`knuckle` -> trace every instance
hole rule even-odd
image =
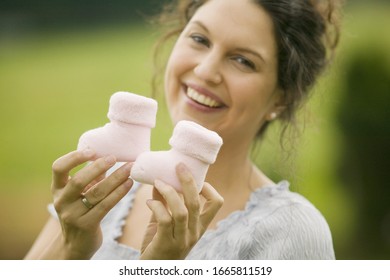
[[[102,198],[103,194],[104,195],[102,190],[96,186],[97,187],[92,188],[89,192],[90,192],[92,197],[96,199],[98,199]]]
[[[103,159],[105,158],[100,158],[93,163],[95,166],[97,168],[101,170],[103,170],[107,169],[107,164],[105,160]]]
[[[72,225],[75,223],[74,220],[74,219],[73,215],[69,212],[64,211],[66,212],[61,212],[59,215],[59,219],[61,220],[63,224]]]
[[[63,204],[61,200],[59,199],[55,199],[53,202],[54,209],[55,209],[57,213],[60,213],[61,212],[63,208]]]
[[[110,182],[111,180],[114,184],[118,184],[122,182],[123,182],[123,180],[127,177],[123,176],[125,175],[119,172],[115,172],[117,173],[113,173],[110,177],[111,177],[111,179]]]
[[[182,210],[175,215],[175,220],[180,223],[183,223],[187,221],[188,217],[188,211],[183,209],[184,210]]]
[[[199,201],[195,200],[196,201],[191,201],[187,203],[187,205],[188,209],[192,212],[199,212],[200,210],[200,205]]]
[[[58,159],[54,161],[52,165],[52,172],[56,174],[62,173],[63,171],[63,169],[61,159]]]
[[[172,227],[172,218],[167,216],[166,217],[162,217],[159,222],[160,226],[165,228]]]
[[[98,204],[101,211],[105,213],[106,212],[108,212],[111,208],[109,204],[110,203],[108,203],[105,201],[100,201],[102,202],[98,202],[100,203]]]
[[[214,205],[219,208],[221,208],[223,206],[224,202],[224,198],[222,196],[218,195],[219,196],[216,196],[213,200]]]
[[[71,160],[76,161],[84,161],[85,159],[85,158],[84,154],[80,151],[75,151],[68,154],[68,156],[69,156]]]
[[[70,184],[73,186],[77,187],[81,187],[85,184],[84,183],[81,177],[79,176],[75,176],[70,180]]]

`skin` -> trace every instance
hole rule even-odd
[[[258,6],[251,1],[219,0],[210,0],[199,9],[178,39],[168,62],[165,78],[166,99],[173,123],[183,120],[192,120],[220,134],[224,141],[216,162],[210,167],[203,190],[198,195],[193,177],[184,164],[178,164],[176,172],[184,191],[181,196],[170,186],[160,181],[155,182],[151,197],[145,200],[135,198],[151,210],[151,219],[135,228],[128,218],[122,232],[131,236],[140,228],[146,228],[146,232],[136,232],[144,237],[141,245],[141,259],[184,259],[207,229],[215,228],[217,223],[233,212],[244,208],[252,190],[273,182],[254,166],[249,157],[250,146],[261,126],[283,110],[280,100],[280,92],[277,82],[277,51],[271,18]],[[132,164],[126,164],[105,179],[102,175],[114,165],[116,159],[112,157],[98,159],[81,169],[70,177],[71,170],[95,158],[92,150],[71,152],[57,160],[53,165],[53,177],[52,190],[59,221],[51,217],[26,258],[30,259],[89,259],[102,244],[100,223],[103,218],[131,188],[133,182],[128,179]],[[185,95],[189,86],[210,99],[216,107],[212,108],[200,104]],[[130,215],[142,215],[144,208],[134,205]],[[90,210],[81,202],[82,194],[95,206]]]
[[[251,190],[273,182],[254,166],[249,158],[250,147],[258,131],[265,122],[270,121],[285,109],[280,96],[282,92],[277,83],[277,45],[274,33],[272,19],[261,7],[251,1],[211,0],[200,7],[178,39],[168,62],[165,77],[165,89],[167,102],[173,123],[183,119],[195,121],[216,132],[223,138],[224,143],[216,161],[209,169],[207,179],[226,200],[220,219],[226,216],[232,211],[243,208]],[[187,91],[190,87],[218,102],[220,106],[216,108],[207,108],[188,98]],[[249,186],[243,186],[242,179],[247,180]]]
[[[51,217],[25,258],[30,259],[90,259],[102,243],[102,235],[100,223],[105,216],[130,189],[133,183],[129,178],[132,163],[125,164],[111,175],[105,178],[101,176],[115,164],[115,158],[111,156],[100,158],[80,170],[73,177],[69,176],[71,170],[80,165],[94,159],[94,152],[90,150],[84,151],[74,151],[56,160],[53,165],[53,175],[52,190],[55,208],[58,214],[59,222]],[[160,181],[156,181],[153,197],[146,202],[152,213],[143,242],[141,253],[141,259],[181,259],[185,257],[196,242],[201,236],[223,203],[223,199],[210,185],[206,183],[201,193],[198,193],[195,181],[184,164],[179,164],[177,168],[177,175],[185,190],[182,197],[170,186]],[[88,209],[80,200],[83,193],[91,204],[95,205],[92,209]],[[207,202],[203,205],[199,204],[201,198]]]
[[[94,159],[94,152],[90,150],[85,151],[75,151],[65,155],[55,161],[52,166],[53,174],[52,186],[51,186],[54,202],[54,206],[58,214],[59,221],[50,218],[40,235],[27,255],[25,259],[89,259],[100,246],[102,242],[102,235],[100,227],[100,222],[112,207],[116,205],[119,201],[129,190],[134,183],[128,179],[130,172],[131,165],[127,164],[103,180],[102,175],[115,164],[115,158],[111,156],[98,159],[80,170],[73,177],[69,176],[71,170],[80,165]],[[81,201],[80,197],[84,192],[91,204],[97,204],[94,208],[90,209],[86,208]]]
[[[247,151],[260,127],[269,119],[271,113],[279,110],[278,105],[280,93],[277,82],[277,53],[276,42],[274,37],[271,18],[257,5],[250,1],[240,2],[229,0],[214,0],[208,2],[199,9],[180,36],[173,50],[168,63],[165,79],[165,91],[170,114],[174,124],[183,119],[193,120],[219,133],[224,138],[224,143],[236,147],[242,147]],[[205,91],[221,104],[220,108],[208,109],[197,106],[186,96],[185,92],[189,86]],[[262,34],[256,37],[252,34]]]

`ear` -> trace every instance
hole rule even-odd
[[[270,107],[267,114],[266,115],[266,120],[268,121],[272,121],[279,117],[287,107],[287,105],[285,105],[284,91],[280,89],[277,89],[274,96],[273,105],[271,106]]]

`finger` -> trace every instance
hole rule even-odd
[[[176,168],[176,172],[179,180],[181,184],[183,194],[186,207],[188,210],[189,215],[188,216],[188,228],[190,232],[194,233],[198,233],[199,218],[200,212],[200,199],[198,189],[195,181],[191,173],[187,167],[181,162]]]
[[[152,199],[155,200],[159,201],[167,208],[166,203],[163,197],[162,196],[154,186],[153,188],[152,195]],[[154,215],[151,215],[150,223],[154,222],[158,222],[155,219]]]
[[[64,189],[64,195],[63,193],[64,198],[69,199],[75,198],[78,199],[83,191],[91,182],[104,173],[115,164],[116,160],[114,156],[106,156],[106,157],[98,159],[92,163],[88,165],[79,171],[70,179],[68,183],[69,187]]]
[[[102,220],[113,207],[128,193],[131,188],[133,184],[133,180],[129,179],[115,189],[102,200],[91,209],[86,212],[81,218],[86,222],[94,225]],[[82,204],[81,198],[80,201]]]
[[[179,240],[182,238],[184,238],[187,230],[188,222],[188,211],[183,201],[177,191],[171,186],[159,180],[155,180],[155,187],[160,194],[166,202],[167,206],[165,209],[169,208],[170,212],[171,212],[174,225],[174,230],[173,232],[174,238]]]
[[[109,176],[93,186],[88,191],[84,193],[84,197],[86,197],[89,202],[93,205],[95,205],[105,198],[109,194],[116,188],[120,185],[128,180],[130,175],[131,169],[133,163],[126,163],[119,168]]]
[[[83,191],[83,193],[85,193],[94,186],[99,183],[106,178],[106,174],[104,173],[102,174],[97,177],[87,185]]]
[[[54,191],[60,189],[64,187],[68,181],[69,177],[69,172],[74,168],[90,160],[95,156],[95,152],[89,149],[81,151],[74,151],[67,154],[55,160],[52,166],[53,180],[52,187]]]
[[[153,200],[157,200],[162,202],[165,206],[166,204],[166,203],[163,197],[155,187],[153,189],[152,196]]]
[[[172,237],[173,235],[173,222],[172,218],[170,214],[163,203],[161,201],[155,200],[148,200],[146,203],[149,208],[152,212],[152,216],[154,216],[154,219],[157,224],[157,234],[161,236]]]
[[[222,206],[224,201],[223,197],[209,184],[205,183],[202,189],[201,194],[206,200],[206,201],[203,207],[202,212],[200,216],[200,223],[202,226],[202,235],[219,210]]]

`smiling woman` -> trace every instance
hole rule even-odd
[[[257,132],[271,116],[273,112],[281,111],[284,106],[279,106],[281,95],[277,82],[277,46],[273,28],[272,20],[266,12],[255,4],[250,2],[238,5],[234,2],[210,1],[200,7],[179,37],[168,62],[165,77],[165,92],[170,113],[174,123],[181,119],[195,120],[205,126],[219,133],[224,139],[224,149],[239,149],[248,150]],[[200,104],[199,99],[211,99],[220,106],[213,108]],[[195,92],[196,101],[187,93]],[[257,33],[263,36],[252,36]]]
[[[319,211],[304,197],[289,190],[288,181],[274,182],[250,160],[250,149],[254,140],[274,119],[289,120],[327,62],[326,47],[334,48],[326,40],[334,9],[332,1],[281,0],[277,1],[255,0],[220,0],[198,1],[180,0],[172,4],[171,14],[180,19],[164,39],[178,35],[165,69],[164,86],[167,105],[173,124],[184,120],[192,121],[218,133],[223,139],[223,145],[214,164],[210,166],[202,190],[198,193],[194,176],[184,164],[176,165],[176,174],[184,194],[178,194],[172,186],[157,179],[151,186],[130,181],[131,164],[116,165],[113,157],[99,158],[69,178],[69,171],[95,157],[95,152],[90,150],[71,152],[56,160],[53,166],[53,180],[52,187],[54,202],[51,208],[52,217],[26,258],[165,259],[335,259],[330,230],[326,221]],[[95,202],[92,207],[86,207],[85,200]],[[298,19],[305,19],[305,24],[297,23]],[[107,176],[100,176],[110,169]],[[161,163],[160,169],[168,168]]]
[[[276,1],[259,0],[251,2],[255,5],[260,6],[263,11],[267,13],[272,25],[272,32],[277,44],[277,78],[285,107],[279,112],[275,112],[271,117],[280,119],[284,125],[284,131],[290,125],[295,126],[296,112],[308,98],[310,91],[319,75],[326,67],[334,56],[339,40],[340,7],[343,1],[339,0],[310,1],[306,3],[299,1]],[[162,45],[169,39],[183,31],[189,23],[197,24],[207,32],[207,27],[196,21],[190,20],[198,8],[209,1],[204,0],[182,2],[177,7],[173,4],[166,7],[166,12],[158,19],[169,26],[174,26],[161,39],[156,48],[156,57],[158,57]],[[244,56],[232,57],[241,63],[243,67],[255,69],[256,65]],[[252,55],[258,56],[261,61],[265,62],[261,52],[255,52],[248,48],[247,42],[243,41],[245,48],[236,50],[244,54],[246,50]],[[260,41],[264,36],[264,30],[258,30],[257,33],[249,33],[247,38],[255,38]],[[201,44],[210,44],[207,39],[197,35],[194,40]],[[266,122],[259,130],[257,136],[263,135],[270,122]],[[157,83],[160,72],[156,71],[156,75],[154,79],[154,88],[158,88]],[[254,19],[248,16],[247,21]]]

